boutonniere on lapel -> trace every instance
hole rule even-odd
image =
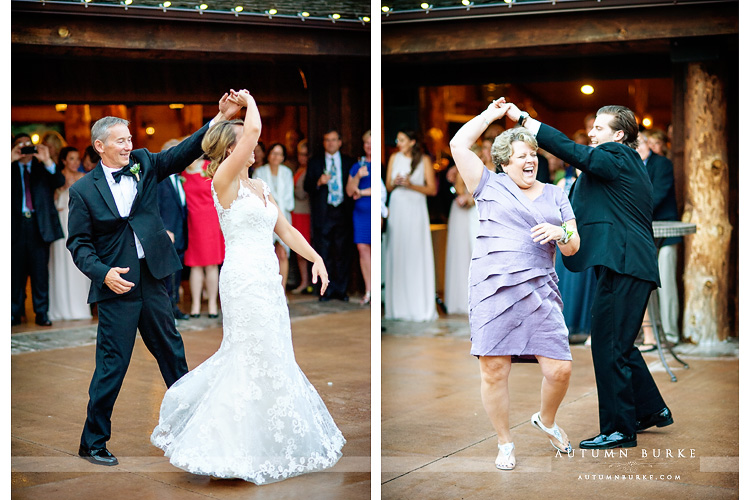
[[[137,182],[141,181],[140,180],[139,175],[140,169],[140,165],[139,163],[135,163],[129,170],[135,177]]]
[[[184,185],[186,181],[186,178],[184,176],[180,175],[179,174],[178,178],[180,182],[180,183]]]

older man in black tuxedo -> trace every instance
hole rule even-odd
[[[324,295],[318,299],[324,301],[335,299],[348,301],[348,289],[353,247],[353,224],[352,219],[353,199],[346,194],[345,188],[350,170],[354,163],[354,159],[339,152],[342,142],[338,130],[330,130],[323,135],[324,154],[318,154],[310,159],[304,184],[304,188],[310,196],[312,245],[324,260],[326,268],[329,272],[330,283]]]
[[[156,185],[172,174],[180,172],[202,154],[201,141],[211,124],[235,115],[239,108],[226,93],[219,102],[219,113],[215,118],[177,146],[156,154],[143,149],[133,150],[127,120],[106,116],[92,126],[92,143],[101,157],[100,164],[70,188],[68,247],[76,265],[92,281],[88,302],[98,304],[99,321],[97,334],[96,367],[90,384],[87,417],[80,441],[79,456],[99,465],[116,465],[119,461],[105,448],[111,434],[111,414],[129,364],[138,329],[146,346],[156,359],[167,388],[188,372],[182,339],[176,329],[170,300],[163,279],[181,269],[180,261],[159,214]]]
[[[65,183],[65,178],[50,156],[47,146],[43,145],[33,146],[28,134],[22,133],[15,137],[11,154],[11,278],[12,326],[20,324],[24,308],[26,284],[28,278],[31,277],[32,300],[36,324],[43,326],[52,325],[48,317],[49,299],[49,277],[48,268],[50,243],[64,237],[57,210],[54,203],[54,191]]]
[[[599,406],[600,435],[580,442],[580,448],[601,449],[636,446],[636,433],[653,426],[662,427],[673,423],[672,417],[634,341],[639,332],[650,292],[660,284],[652,225],[653,202],[651,184],[646,168],[636,152],[638,129],[633,112],[623,106],[605,106],[599,110],[589,134],[591,146],[579,145],[560,132],[529,117],[512,104],[506,115],[527,128],[536,135],[540,147],[582,171],[572,191],[571,203],[577,219],[581,242],[579,253],[563,258],[564,266],[577,273],[593,266],[597,276],[597,286],[593,303],[591,340]]]

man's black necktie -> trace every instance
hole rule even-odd
[[[119,183],[122,175],[133,177],[135,180],[135,174],[130,171],[130,165],[128,165],[124,167],[117,171],[112,173],[113,180],[117,183]]]

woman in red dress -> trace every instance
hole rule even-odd
[[[223,262],[225,249],[223,235],[220,228],[217,212],[215,208],[211,191],[211,179],[205,175],[205,169],[209,162],[201,158],[192,163],[182,174],[184,181],[183,188],[185,192],[188,216],[188,243],[184,259],[185,266],[191,267],[189,282],[192,298],[190,315],[195,318],[200,317],[202,293],[205,285],[208,302],[208,318],[218,318],[218,288],[219,266]]]

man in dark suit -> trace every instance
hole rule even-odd
[[[158,183],[158,204],[161,217],[168,235],[172,241],[181,263],[184,263],[184,254],[187,247],[187,209],[184,191],[182,187],[181,176],[172,173],[165,181]],[[165,278],[166,289],[172,303],[174,319],[189,320],[190,316],[179,309],[179,289],[181,281],[182,269]],[[179,144],[180,140],[172,139],[163,145],[162,152]]]
[[[50,243],[64,237],[57,210],[54,203],[54,191],[65,183],[65,178],[50,156],[47,146],[43,145],[33,146],[28,134],[22,133],[15,137],[12,150],[11,179],[11,276],[12,326],[20,324],[24,310],[26,282],[31,277],[32,300],[36,324],[43,326],[52,326],[48,317],[49,301],[49,275],[48,268]],[[23,153],[22,148],[35,148],[36,152]]]
[[[324,134],[324,154],[310,158],[303,188],[310,194],[312,246],[321,255],[328,270],[330,283],[324,295],[318,299],[322,301],[333,299],[348,301],[348,287],[352,256],[353,238],[352,215],[353,201],[346,193],[345,187],[351,167],[356,163],[354,159],[340,153],[340,148],[342,143],[339,132],[335,130],[330,130]]]
[[[581,243],[579,252],[563,259],[565,266],[572,271],[579,272],[593,266],[598,277],[592,312],[591,343],[599,405],[600,435],[580,442],[580,448],[599,449],[636,446],[636,433],[653,426],[662,427],[673,423],[672,417],[634,341],[639,332],[650,293],[659,283],[656,248],[654,243],[652,225],[652,188],[646,169],[636,151],[638,129],[633,112],[623,106],[606,106],[600,109],[589,133],[591,147],[577,144],[555,129],[530,118],[511,104],[507,116],[523,125],[536,135],[540,147],[582,171],[573,190],[571,202],[577,220]]]
[[[675,189],[674,170],[672,162],[667,158],[658,154],[650,149],[645,133],[640,133],[639,138],[638,152],[645,165],[653,187],[653,200],[654,206],[653,221],[672,221],[679,220]],[[658,265],[661,285],[658,291],[661,323],[667,338],[670,342],[677,343],[679,339],[679,331],[678,327],[679,309],[676,274],[677,258],[677,245],[682,241],[682,237],[671,237],[664,240],[658,251]],[[647,339],[644,332],[644,346],[648,340],[654,341],[652,333],[652,339]]]
[[[79,455],[92,463],[103,465],[117,465],[118,460],[105,448],[111,434],[111,414],[131,357],[137,330],[158,364],[167,388],[188,372],[181,336],[176,329],[170,300],[163,279],[181,269],[180,261],[160,217],[157,202],[157,184],[168,176],[181,171],[202,154],[201,140],[211,124],[205,125],[178,146],[156,154],[143,149],[133,151],[128,122],[122,118],[104,117],[92,126],[92,143],[102,159],[95,169],[70,187],[68,248],[76,265],[92,281],[88,303],[97,303],[99,319],[97,335],[96,366],[90,386],[86,420],[80,442]],[[238,111],[239,107],[225,94],[219,102],[220,113],[210,123],[222,120]]]

